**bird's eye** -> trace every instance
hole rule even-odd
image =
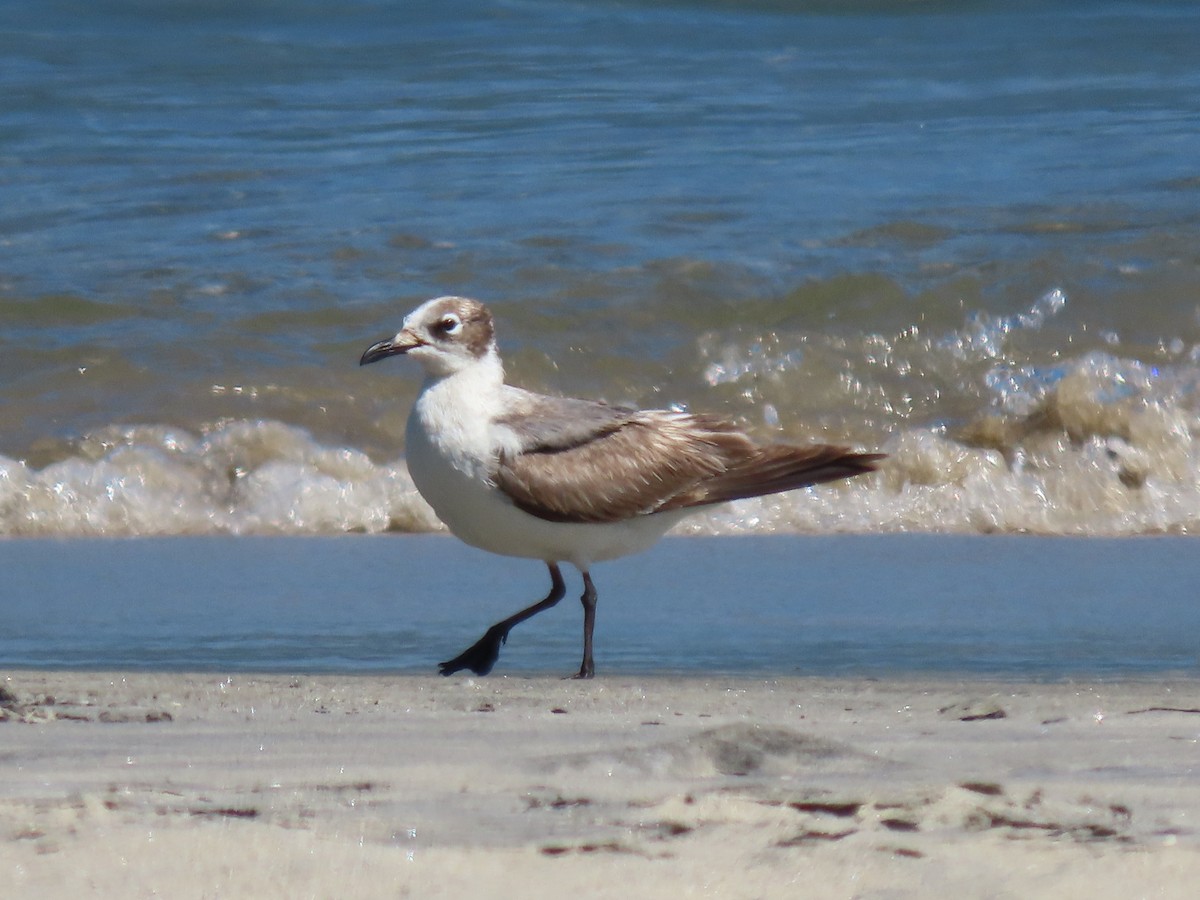
[[[442,317],[436,324],[435,329],[441,334],[448,336],[452,336],[458,333],[462,327],[462,321],[455,315],[449,314]]]

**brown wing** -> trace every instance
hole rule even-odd
[[[663,511],[689,508],[785,491],[873,471],[881,454],[863,454],[839,446],[756,445],[730,422],[706,416],[656,411],[643,412],[530,395],[522,400],[534,405],[523,411],[537,414],[504,421],[520,439],[521,451],[500,457],[494,481],[518,508],[543,519],[562,522],[610,522]],[[560,406],[565,403],[589,404],[568,411]]]
[[[691,489],[679,493],[661,506],[661,511],[707,505],[782,492],[875,471],[877,462],[884,458],[885,454],[863,454],[845,447],[826,445],[797,446],[778,444],[757,448],[754,455],[701,482]]]
[[[658,411],[627,412],[620,423],[610,420],[584,440],[534,443],[534,448],[500,457],[494,481],[518,508],[546,520],[565,522],[613,522],[658,511],[682,496],[689,496],[700,485],[753,458],[758,451],[754,444],[729,423],[710,418]]]

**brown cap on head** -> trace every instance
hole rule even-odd
[[[423,326],[430,336],[443,341],[452,341],[467,348],[475,357],[482,357],[494,341],[494,322],[491,314],[485,305],[471,298],[449,296],[431,300],[415,311],[406,321],[406,328],[413,326]]]
[[[378,342],[367,349],[360,358],[360,365],[367,365],[389,356],[417,351],[414,356],[423,359],[428,367],[439,357],[442,364],[449,363],[456,357],[460,360],[481,358],[489,352],[494,340],[494,324],[489,310],[480,302],[469,298],[449,296],[436,298],[425,303],[407,316],[402,330],[392,338]]]

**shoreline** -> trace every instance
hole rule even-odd
[[[914,674],[1047,678],[1196,673],[1200,611],[1191,586],[1200,582],[1200,562],[1193,539],[1120,540],[902,535],[808,537],[667,538],[648,552],[597,568],[596,665],[601,676],[654,672],[894,676]],[[545,566],[483,553],[444,535],[318,538],[195,538],[0,542],[0,566],[5,572],[6,627],[0,635],[0,663],[4,666],[225,671],[427,673],[474,642],[488,626],[545,594]],[[578,603],[569,601],[513,630],[494,673],[566,674],[578,670],[582,617]],[[581,589],[577,574],[566,573],[569,597]]]
[[[23,669],[0,673],[4,752],[0,758],[0,866],[18,898],[84,892],[91,896],[461,896],[484,885],[496,897],[627,896],[630,882],[646,897],[1053,896],[1185,896],[1200,874],[1200,784],[1194,750],[1200,739],[1200,680],[1094,679],[1054,683],[970,678],[621,676],[574,683],[544,676],[444,679],[434,675],[270,675],[139,672],[72,672]]]

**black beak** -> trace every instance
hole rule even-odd
[[[423,345],[423,341],[413,333],[406,330],[389,339],[380,341],[367,348],[360,358],[360,366],[370,364],[386,357],[405,353],[413,348]]]

